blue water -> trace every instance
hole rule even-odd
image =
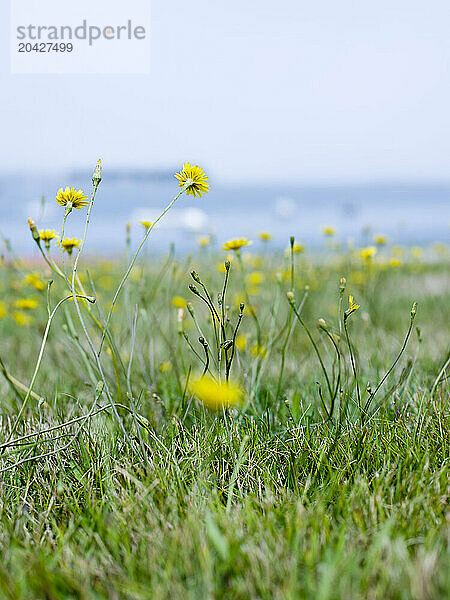
[[[271,232],[274,247],[286,247],[291,234],[312,248],[323,244],[322,225],[332,225],[338,229],[337,238],[343,242],[353,237],[355,244],[367,244],[375,232],[387,234],[391,243],[422,245],[437,241],[448,242],[450,229],[450,184],[421,184],[311,185],[229,186],[212,184],[211,191],[202,198],[182,197],[154,233],[150,242],[157,249],[165,250],[173,242],[178,249],[189,250],[195,248],[198,236],[205,233],[215,234],[217,244],[234,237],[246,236],[259,245],[257,234],[262,231]],[[132,222],[132,237],[135,244],[141,237],[144,229],[137,223],[142,219],[152,220],[177,192],[177,182],[167,173],[104,172],[104,177],[99,189],[91,220],[87,249],[111,253],[123,250],[126,221]],[[0,232],[9,239],[18,252],[32,252],[33,247],[26,221],[30,215],[40,228],[60,229],[64,210],[56,205],[53,197],[61,186],[70,185],[88,191],[91,187],[90,178],[80,173],[61,173],[54,175],[30,173],[0,175]],[[66,235],[81,238],[84,211],[73,211],[69,218]],[[46,199],[43,207],[41,202],[42,194]]]

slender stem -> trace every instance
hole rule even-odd
[[[129,265],[114,295],[110,308],[108,312],[103,334],[101,340],[99,349],[97,354],[100,355],[105,337],[108,330],[109,325],[112,313],[119,295],[133,267],[140,252],[153,228],[168,211],[179,197],[185,192],[187,186],[185,185],[177,195],[172,200],[160,215],[147,230],[145,235],[129,264]]]

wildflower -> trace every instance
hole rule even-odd
[[[67,186],[65,190],[61,188],[59,190],[56,197],[56,202],[62,206],[65,206],[68,211],[71,211],[73,208],[78,209],[88,205],[87,197],[82,190],[76,191],[74,187],[70,188]]]
[[[32,218],[28,218],[28,224],[34,240],[39,246],[40,244],[40,236],[39,232],[36,227],[34,222]]]
[[[261,232],[259,235],[259,237],[263,242],[267,242],[271,240],[272,236],[270,233],[265,232]]]
[[[241,334],[236,337],[235,344],[236,348],[241,352],[242,352],[246,349],[248,339],[248,335],[244,334]]]
[[[239,239],[235,239],[225,242],[222,247],[223,250],[228,251],[232,250],[234,251],[238,251],[243,247],[251,244],[252,242],[248,240],[245,238],[241,238]]]
[[[32,322],[32,318],[28,315],[21,311],[14,311],[13,316],[14,321],[20,326],[29,326]]]
[[[422,257],[423,253],[423,249],[420,247],[414,246],[416,247],[412,247],[411,252],[411,253],[413,257],[418,259]]]
[[[152,222],[150,221],[144,220],[139,222],[141,223],[140,224],[147,230],[152,226]]]
[[[336,234],[336,230],[334,227],[330,226],[324,226],[322,229],[323,234],[330,237]]]
[[[187,308],[186,307],[186,300],[182,297],[178,296],[174,296],[172,299],[172,302],[173,306],[179,309]]]
[[[373,239],[376,245],[377,245],[381,246],[386,244],[387,242],[387,236],[383,234],[376,234]]]
[[[164,361],[166,362],[162,362],[160,366],[160,371],[163,373],[167,372],[171,369],[172,365],[170,361]]]
[[[37,307],[38,306],[38,302],[34,299],[30,298],[26,299],[20,299],[16,300],[15,305],[16,309],[27,310],[31,310]]]
[[[6,308],[6,307],[4,303],[0,301],[0,319],[6,318],[5,317],[7,313]]]
[[[205,236],[200,236],[197,240],[198,245],[201,247],[205,247],[211,244],[212,240],[212,236],[210,235],[203,235]]]
[[[394,257],[389,259],[388,264],[390,267],[395,268],[401,266],[402,263],[400,259]]]
[[[191,194],[199,197],[204,193],[208,193],[209,187],[208,178],[203,170],[196,165],[191,166],[190,163],[185,163],[180,173],[176,173],[175,176],[179,181],[180,188],[183,188],[186,184],[186,193],[187,195]]]
[[[369,246],[365,248],[362,248],[359,252],[360,257],[365,261],[369,261],[375,256],[377,252],[377,248],[374,246]]]
[[[67,251],[69,255],[70,256],[71,256],[74,248],[80,249],[79,248],[81,241],[81,240],[74,238],[63,238],[65,239],[61,240],[60,245],[63,249],[63,251]]]
[[[265,358],[267,354],[267,350],[265,346],[257,343],[252,346],[251,351],[252,356],[256,358],[258,357]]]
[[[247,275],[247,280],[250,285],[256,286],[264,282],[264,275],[261,271],[255,271]]]
[[[344,313],[344,320],[345,320],[354,312],[361,307],[359,306],[361,305],[356,304],[352,295],[349,295],[349,307]]]
[[[42,291],[45,289],[45,285],[37,275],[33,273],[31,273],[25,276],[25,283],[28,284],[38,291]]]
[[[40,241],[41,240],[47,245],[45,246],[49,245],[50,241],[55,238],[59,237],[55,230],[51,230],[47,229],[48,230],[39,230]]]
[[[292,247],[292,250],[294,254],[301,253],[305,250],[305,245],[301,243],[294,243]]]
[[[242,390],[236,384],[228,382],[218,383],[209,377],[203,377],[193,380],[190,384],[190,390],[209,410],[219,410],[222,408],[232,407],[238,404]]]

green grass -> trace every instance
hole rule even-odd
[[[406,261],[402,267],[363,266],[352,254],[329,253],[327,260],[297,257],[294,282],[296,307],[310,287],[301,315],[319,350],[334,388],[339,370],[333,345],[315,323],[322,316],[341,347],[342,373],[334,411],[330,418],[326,382],[316,355],[301,324],[292,316],[292,332],[286,344],[291,310],[285,293],[291,288],[288,258],[268,252],[259,263],[243,262],[247,275],[257,269],[264,279],[249,298],[257,319],[264,352],[255,357],[258,330],[247,304],[239,333],[247,335],[247,347],[237,352],[231,375],[244,389],[242,408],[218,414],[208,413],[186,390],[186,379],[204,366],[199,336],[188,310],[180,323],[171,299],[179,295],[191,301],[199,325],[213,349],[212,323],[205,304],[188,290],[191,269],[196,269],[215,299],[222,289],[223,276],[215,267],[223,258],[213,252],[191,257],[150,259],[127,281],[111,318],[111,351],[106,343],[100,359],[120,420],[114,415],[104,390],[97,386],[101,376],[83,332],[73,302],[66,302],[55,316],[31,397],[17,421],[25,393],[5,377],[0,381],[1,405],[0,442],[10,444],[0,449],[0,583],[0,598],[89,598],[358,599],[443,599],[450,594],[448,479],[449,443],[449,388],[444,374],[431,394],[438,373],[448,357],[449,287],[448,262]],[[45,291],[23,290],[21,266],[11,260],[0,269],[0,286],[7,315],[0,320],[1,354],[6,374],[29,386],[47,318]],[[80,269],[87,292],[98,298],[91,311],[104,325],[108,306],[125,265],[81,260]],[[357,389],[340,317],[347,306],[348,291],[362,307],[347,320],[362,402],[368,401],[367,383],[374,390],[397,356],[409,327],[412,302],[418,300],[418,310],[406,350],[365,412],[358,407]],[[245,300],[242,272],[233,260],[226,303],[231,324],[237,323],[239,300]],[[29,326],[19,327],[12,317],[15,299],[32,294],[40,301]],[[101,333],[81,304],[88,332],[96,349],[101,343]],[[51,290],[52,306],[67,293],[57,280]],[[339,279],[347,276],[344,304],[339,314]],[[22,439],[26,435],[60,426],[52,431]],[[16,445],[7,440],[14,425]],[[280,382],[280,367],[285,346],[284,371]],[[93,410],[89,419],[75,420]]]

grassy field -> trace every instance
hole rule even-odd
[[[380,240],[364,250],[340,245],[329,231],[321,253],[311,254],[287,236],[287,251],[272,250],[270,240],[227,252],[205,238],[194,256],[153,255],[150,223],[141,229],[148,238],[133,264],[130,260],[138,240],[124,242],[124,260],[110,261],[84,256],[84,239],[62,258],[54,239],[47,243],[31,223],[31,231],[42,250],[41,261],[23,261],[8,250],[0,267],[1,403],[0,440],[0,598],[255,599],[442,599],[450,595],[448,479],[449,449],[449,388],[448,381],[450,281],[448,248],[394,248]],[[71,227],[68,206],[64,227]]]

